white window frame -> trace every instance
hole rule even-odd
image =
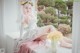
[[[73,4],[73,17],[72,30],[73,43],[73,49],[72,53],[80,53],[80,34],[79,36],[80,32],[80,2],[75,1]]]

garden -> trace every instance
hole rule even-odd
[[[41,26],[49,25],[53,25],[55,27],[65,35],[63,36],[69,36],[70,35],[71,37],[72,31],[72,19],[73,13],[72,15],[73,11],[72,12],[73,8],[73,1],[71,0],[66,1],[60,0],[38,0],[37,6],[38,12],[37,16],[38,18],[38,24],[37,22],[38,26],[42,27]]]

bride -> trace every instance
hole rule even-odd
[[[21,4],[22,5],[23,13],[23,18],[22,23],[25,27],[26,25],[26,31],[28,31],[24,34],[23,39],[26,40],[26,39],[29,40],[36,39],[36,38],[41,36],[42,38],[43,35],[47,35],[47,33],[57,30],[56,29],[54,26],[50,25],[42,27],[38,27],[37,24],[37,16],[35,15],[36,13],[32,12],[36,10],[33,9],[33,3],[30,1],[26,1]]]
[[[20,45],[19,44],[20,48],[18,52],[19,53],[24,53],[24,52],[26,50],[30,48],[26,47],[26,49],[25,46],[32,46],[35,47],[34,45],[38,45],[40,43],[34,43],[36,42],[42,42],[40,41],[45,42],[46,38],[48,33],[53,32],[56,30],[58,30],[53,26],[51,25],[40,27],[37,26],[37,18],[36,13],[33,12],[33,9],[35,12],[33,5],[33,3],[29,0],[27,1],[21,1],[21,3],[20,3],[22,8],[23,14],[22,25],[25,26],[26,26],[26,32],[22,38],[22,42],[23,41]],[[73,47],[72,46],[71,40],[65,37],[60,41],[61,45],[61,46],[69,48]],[[25,52],[26,53],[29,51],[27,51]],[[41,44],[42,44],[43,43],[41,43]]]

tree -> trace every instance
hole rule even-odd
[[[57,23],[58,21],[56,16],[55,18],[55,16],[48,13],[48,14],[41,12],[42,13],[38,13],[38,17],[39,21],[38,22],[38,26],[51,25],[55,25],[53,26],[57,27]]]
[[[58,19],[59,17],[60,12],[59,11],[61,11],[61,13],[65,13],[66,11],[66,7],[67,7],[65,2],[61,0],[55,0],[55,6],[53,6],[57,9],[58,9]],[[59,24],[59,23],[58,22],[58,24]]]
[[[73,5],[73,1],[66,1],[66,6],[67,4],[68,9],[72,9]]]
[[[56,12],[54,8],[52,7],[48,7],[45,9],[45,13],[48,13],[52,15],[56,15]]]
[[[38,6],[41,5],[47,6],[45,7],[51,6],[51,7],[55,5],[54,0],[38,0]]]
[[[61,12],[59,13],[63,14],[67,14],[67,10],[61,10]]]
[[[65,2],[63,1],[61,1],[55,0],[55,8],[57,8],[59,10],[66,10],[66,6],[67,7]]]
[[[68,8],[67,11],[67,16],[68,14],[71,19],[71,23],[72,21],[72,17],[73,9],[72,11],[73,5],[73,0],[70,0],[66,1],[66,4]],[[72,24],[71,25],[72,27]]]
[[[67,11],[68,9],[67,13],[68,15],[72,14],[73,2],[74,1],[66,1],[66,4],[68,8]],[[69,12],[70,10],[71,12],[72,13]]]

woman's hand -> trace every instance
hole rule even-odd
[[[43,35],[39,37],[41,41],[42,40],[46,40],[47,39],[47,35]]]
[[[35,41],[40,41],[48,39],[47,38],[47,33],[43,35],[42,35],[34,40]]]

